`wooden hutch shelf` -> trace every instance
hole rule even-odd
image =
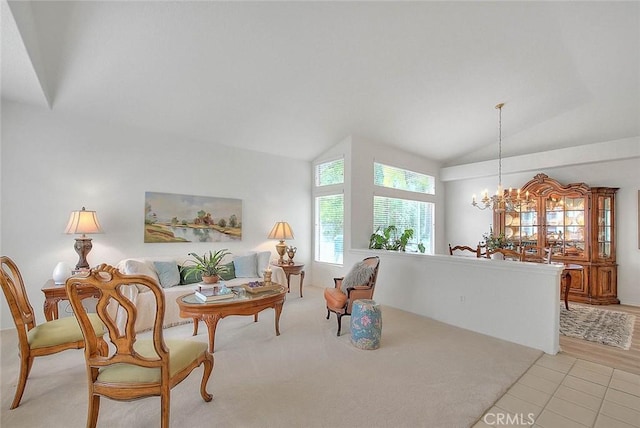
[[[514,247],[525,248],[528,253],[543,256],[546,250],[551,250],[552,261],[582,265],[583,269],[571,272],[571,286],[569,297],[570,301],[592,304],[620,304],[617,295],[617,272],[615,238],[615,194],[619,188],[597,187],[590,187],[583,183],[563,185],[544,174],[540,173],[522,187],[520,193],[526,202],[517,207],[512,207],[500,212],[494,212],[494,229],[504,234],[508,242]]]

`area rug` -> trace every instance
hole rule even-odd
[[[576,305],[571,305],[569,312],[562,305],[560,315],[560,335],[582,339],[628,350],[631,344],[635,320],[635,316],[627,313]]]

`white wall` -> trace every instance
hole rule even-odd
[[[504,187],[518,188],[533,178],[535,174],[542,172],[564,184],[583,182],[590,186],[619,187],[616,197],[616,223],[617,229],[618,297],[623,304],[640,306],[640,251],[638,247],[638,192],[640,183],[640,138],[584,146],[570,150],[561,150],[547,153],[546,157],[541,154],[503,159],[504,170],[509,171],[502,179]],[[472,194],[478,194],[484,189],[495,189],[497,185],[497,176],[477,177],[477,163],[459,167],[443,168],[447,196],[446,205],[446,236],[449,242],[474,245],[482,239],[482,233],[488,231],[492,221],[492,214],[487,211],[480,211],[470,205]],[[497,173],[497,165],[489,170]],[[594,159],[599,157],[600,161],[595,163]],[[468,178],[464,178],[467,171]]]
[[[445,241],[444,230],[444,225],[440,220],[444,218],[444,190],[439,179],[439,164],[426,158],[402,151],[396,148],[367,140],[360,137],[354,136],[352,140],[351,163],[351,195],[352,203],[350,207],[350,212],[345,214],[350,216],[352,225],[351,230],[351,249],[364,249],[368,247],[373,223],[373,197],[379,191],[373,182],[373,163],[376,162],[413,171],[435,177],[436,195],[434,199],[435,207],[435,251],[437,252],[442,249]]]
[[[432,318],[442,322],[530,347],[555,355],[559,349],[559,332],[560,282],[561,266],[439,255],[426,256],[377,250],[361,251],[353,250],[350,255],[353,262],[372,255],[380,256],[380,266],[374,299],[380,303]]]
[[[93,236],[93,248],[88,257],[89,264],[114,263],[128,256],[186,256],[188,252],[203,252],[210,249],[229,248],[233,253],[254,249],[270,249],[275,259],[275,242],[265,239],[276,220],[289,221],[296,238],[286,243],[299,247],[295,258],[305,263],[310,260],[311,213],[309,196],[311,163],[251,151],[235,149],[215,143],[215,134],[208,142],[188,140],[181,137],[116,126],[108,121],[98,122],[4,101],[2,107],[1,206],[0,244],[3,255],[9,255],[19,266],[27,284],[29,296],[41,322],[43,295],[40,290],[58,261],[65,261],[74,266],[79,258],[73,249],[74,236],[63,234],[70,212],[84,207],[97,212],[105,233]],[[144,191],[238,198],[243,200],[243,237],[241,242],[143,244]],[[2,297],[0,328],[8,328],[13,326],[6,302]]]

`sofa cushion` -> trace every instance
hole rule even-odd
[[[221,279],[227,281],[236,278],[234,262],[230,262],[224,265],[228,268],[226,273],[221,273],[220,276]]]
[[[339,289],[337,288],[325,288],[324,293],[324,297],[326,301],[327,308],[338,312],[343,311],[347,304],[348,296]]]
[[[257,274],[259,277],[263,275],[264,272],[269,265],[270,260],[271,256],[271,252],[269,251],[263,251],[257,253]]]
[[[175,262],[154,261],[153,263],[159,278],[160,285],[164,288],[172,287],[180,284],[180,274],[177,263]]]
[[[233,261],[235,270],[235,276],[239,278],[247,277],[248,278],[254,278],[258,277],[257,266],[257,257],[256,253],[252,253],[244,256],[235,257]]]

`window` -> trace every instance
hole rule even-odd
[[[383,187],[431,195],[435,195],[435,181],[434,177],[378,163],[374,163],[374,184]]]
[[[343,259],[344,217],[344,158],[322,163],[315,165],[315,187],[314,191],[315,197],[315,260],[319,262],[337,263],[342,265]]]
[[[374,231],[378,229],[382,230],[390,225],[395,225],[400,235],[406,229],[413,229],[414,232],[413,237],[407,246],[407,251],[418,252],[418,243],[422,243],[425,247],[425,253],[433,255],[434,203],[378,196],[374,196],[373,219],[374,217]]]
[[[316,197],[316,223],[315,227],[316,245],[316,261],[335,263],[342,264],[343,258],[344,196],[342,194],[326,196]]]
[[[315,186],[323,186],[339,184],[344,184],[344,159],[340,159],[316,165],[315,172]]]
[[[434,248],[434,219],[435,205],[433,201],[435,194],[435,177],[395,167],[374,162],[374,185],[384,188],[379,190],[379,194],[374,196],[373,211],[373,233],[378,229],[382,230],[391,225],[395,226],[400,235],[407,229],[413,229],[414,233],[412,238],[407,247],[407,251],[417,251],[420,243],[425,246],[425,254],[433,254]]]

